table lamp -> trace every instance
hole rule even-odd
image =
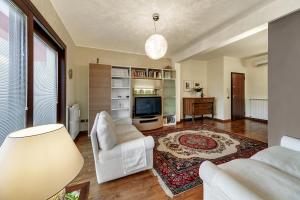
[[[19,130],[8,135],[0,148],[0,199],[11,200],[39,200],[50,199],[58,193],[76,177],[82,168],[84,161],[82,156],[70,136],[63,124],[50,124]]]

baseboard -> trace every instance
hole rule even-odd
[[[224,120],[216,118],[214,118],[212,119],[218,122],[227,123],[233,121],[230,119]],[[210,117],[209,119],[211,119]]]
[[[203,117],[196,117],[195,120],[202,120],[200,119],[213,120],[219,122],[226,123],[231,122],[231,119],[224,120],[215,118],[213,118],[205,116],[206,117],[201,118]],[[183,123],[181,122],[188,121],[192,121],[192,118],[189,118],[185,119],[181,119],[181,120],[176,122],[176,124]]]
[[[259,119],[250,117],[245,117],[245,119],[251,120],[257,122],[259,122],[267,124],[268,122],[268,120]]]

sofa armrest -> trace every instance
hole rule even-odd
[[[130,118],[123,118],[119,119],[113,120],[116,126],[117,125],[125,125],[132,124],[132,119]]]
[[[300,151],[300,139],[295,138],[287,136],[283,136],[281,139],[280,146],[293,150],[298,151]]]
[[[224,171],[209,161],[206,161],[201,164],[199,171],[200,176],[204,182],[210,186],[211,187],[221,191],[228,199],[235,200],[240,200],[242,196],[244,200],[262,200],[262,198],[260,197],[254,192],[250,190],[241,183],[228,174]]]

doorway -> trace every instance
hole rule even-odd
[[[244,73],[240,73],[232,72],[231,75],[231,119],[233,120],[244,119],[245,117],[245,75]]]

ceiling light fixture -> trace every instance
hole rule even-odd
[[[161,58],[166,54],[168,46],[167,41],[161,34],[157,34],[156,31],[156,23],[159,19],[159,14],[157,13],[155,13],[152,15],[154,23],[155,33],[150,36],[146,41],[145,46],[146,55],[152,59],[157,60]]]

